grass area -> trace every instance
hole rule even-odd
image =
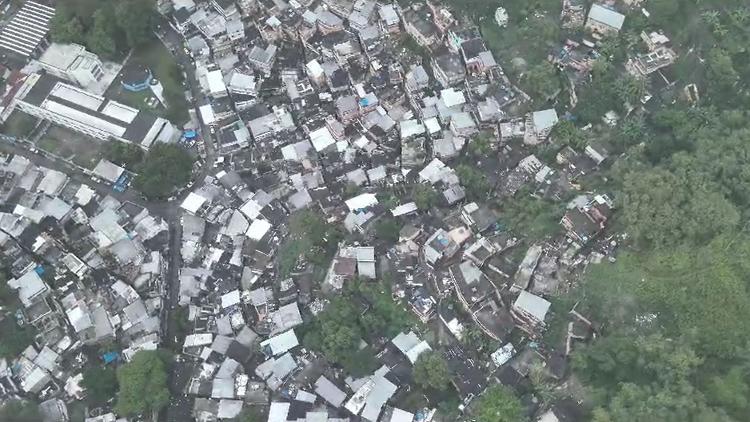
[[[100,141],[58,126],[51,126],[45,135],[40,138],[36,143],[37,147],[52,154],[71,160],[76,164],[84,168],[93,169],[103,156],[103,145]]]
[[[15,109],[11,114],[4,124],[2,129],[4,134],[20,138],[24,138],[32,131],[36,124],[38,119],[30,115]]]
[[[164,89],[164,96],[168,105],[167,109],[158,104],[154,109],[146,103],[154,96],[151,90],[136,92],[128,91],[122,88],[119,76],[113,83],[107,92],[107,96],[132,107],[144,110],[148,110],[179,125],[189,120],[188,110],[189,106],[184,96],[183,75],[181,70],[171,53],[157,38],[148,45],[133,51],[124,66],[124,70],[131,66],[144,66],[150,69],[154,78],[161,82]]]

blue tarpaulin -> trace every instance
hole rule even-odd
[[[198,136],[196,131],[194,130],[185,130],[184,132],[184,136],[186,139],[190,139],[195,138]]]
[[[45,270],[43,266],[40,265],[36,267],[34,271],[39,275],[41,276],[42,275],[45,273]]]
[[[106,365],[107,364],[117,361],[119,358],[119,354],[116,352],[109,352],[104,354],[103,353],[102,358]]]

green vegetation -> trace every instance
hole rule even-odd
[[[144,67],[150,69],[155,79],[159,80],[164,90],[164,96],[166,107],[157,106],[151,111],[156,114],[169,120],[175,124],[179,125],[189,120],[189,105],[184,95],[185,90],[183,73],[171,52],[157,39],[153,39],[148,43],[132,51],[125,66]],[[155,98],[150,90],[139,92],[133,92],[123,89],[117,79],[108,90],[107,95],[127,105],[140,109],[148,108],[147,101]]]
[[[302,210],[292,215],[289,221],[289,235],[282,244],[279,250],[279,270],[282,277],[287,277],[299,263],[301,259],[321,268],[326,267],[337,250],[339,241],[344,237],[340,227],[326,222],[321,214],[308,210]]]
[[[54,41],[64,43],[76,43],[84,45],[90,50],[104,58],[113,59],[123,56],[130,49],[144,46],[153,36],[152,32],[156,24],[157,16],[155,1],[149,0],[126,0],[122,1],[102,0],[65,0],[57,3],[55,15],[51,23],[51,33]]]
[[[144,158],[144,151],[136,145],[128,143],[120,142],[115,140],[111,140],[105,145],[104,155],[106,159],[127,169],[134,170],[140,165]]]
[[[43,419],[36,404],[30,401],[10,400],[0,407],[0,421],[26,422],[42,422]]]
[[[551,139],[556,145],[556,147],[560,147],[566,145],[578,150],[585,148],[588,143],[587,133],[575,126],[575,124],[568,120],[560,120],[553,128],[550,135]]]
[[[152,146],[147,153],[144,162],[138,167],[138,174],[134,181],[134,186],[148,198],[163,198],[169,196],[176,190],[186,185],[190,179],[192,170],[193,158],[184,148],[174,144],[159,143]]]
[[[480,354],[488,354],[494,352],[499,346],[498,342],[494,340],[485,334],[476,326],[472,325],[464,330],[461,342],[466,348],[466,350]]]
[[[184,307],[177,307],[169,312],[168,321],[169,326],[173,329],[169,330],[175,334],[172,338],[165,339],[165,346],[172,350],[180,351],[183,344],[185,336],[191,332],[191,323],[188,319],[188,310]]]
[[[90,404],[95,405],[101,405],[106,403],[111,399],[115,397],[118,390],[117,376],[115,371],[112,367],[94,366],[86,369],[83,373],[83,378],[82,385],[87,391],[87,399]]]
[[[522,405],[512,390],[502,385],[496,385],[490,387],[483,392],[474,406],[472,414],[478,422],[522,422],[527,420],[524,415]]]
[[[438,198],[438,194],[430,185],[424,184],[415,184],[413,190],[412,197],[418,208],[424,210],[428,210],[436,204]]]
[[[11,114],[2,126],[3,133],[12,136],[20,138],[26,138],[34,128],[37,122],[36,118],[19,110],[17,110],[11,113]]]
[[[26,348],[33,343],[36,332],[33,327],[26,325],[20,328],[16,323],[14,315],[10,314],[0,321],[0,357],[9,358],[15,358]]]
[[[249,407],[245,405],[239,416],[236,418],[236,422],[264,422],[268,419],[265,413],[255,406]]]
[[[368,347],[360,348],[361,340],[377,340],[383,337],[392,338],[400,332],[415,324],[413,316],[391,297],[391,291],[389,285],[378,283],[361,283],[356,280],[348,283],[341,295],[336,297],[307,329],[303,341],[304,346],[322,352],[330,362],[339,364],[352,376],[363,376],[371,373],[378,365],[372,349]]]
[[[545,100],[553,98],[560,90],[560,78],[558,77],[556,68],[548,62],[541,62],[528,70],[523,76],[521,80],[526,92],[534,98]]]
[[[491,145],[493,134],[490,132],[481,132],[473,138],[470,141],[468,145],[468,151],[471,156],[478,158],[484,158],[491,153],[492,149]]]
[[[466,164],[461,164],[456,167],[455,171],[459,178],[461,183],[465,190],[467,198],[471,201],[483,201],[487,199],[492,188],[486,176],[482,170],[476,168]]]
[[[36,147],[55,155],[71,161],[80,166],[92,170],[103,156],[102,151],[104,145],[101,141],[73,131],[64,127],[52,125],[47,131],[36,143]]]
[[[521,191],[511,200],[501,202],[500,220],[517,234],[532,240],[541,240],[555,235],[559,233],[561,229],[559,222],[564,213],[564,205],[540,198],[529,195],[528,192]]]
[[[401,227],[395,219],[391,218],[380,218],[375,225],[375,232],[378,239],[386,241],[390,243],[395,243],[399,241]]]
[[[141,351],[136,353],[131,361],[117,370],[117,380],[120,386],[115,409],[119,415],[130,416],[159,411],[168,404],[170,395],[167,384],[167,375],[168,365],[164,356],[158,351]]]
[[[443,356],[439,352],[429,351],[421,354],[414,365],[413,372],[413,376],[416,383],[424,388],[439,391],[444,390],[448,387],[450,379],[450,374],[447,362]]]

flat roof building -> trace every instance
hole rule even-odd
[[[91,93],[63,82],[49,75],[34,74],[29,76],[17,95],[17,105],[22,111],[92,137],[106,141],[111,139],[134,144],[146,149],[156,142],[173,142],[181,136],[179,130],[167,120]]]
[[[105,63],[101,61],[97,55],[86,50],[84,46],[77,44],[68,44],[52,43],[36,62],[51,75],[52,75],[78,85],[87,90],[98,95],[103,94],[112,82],[121,68],[118,64],[109,62]]]

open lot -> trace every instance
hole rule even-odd
[[[74,132],[62,127],[53,125],[49,129],[36,143],[37,147],[45,151],[50,153],[72,161],[78,165],[92,170],[103,156],[103,150],[104,146],[102,142],[93,138]]]
[[[11,114],[3,126],[2,130],[4,134],[21,138],[28,136],[35,126],[38,119],[30,115],[19,110],[15,110]]]

